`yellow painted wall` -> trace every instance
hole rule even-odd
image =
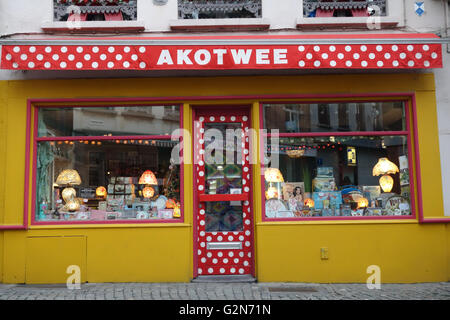
[[[0,182],[0,224],[22,224],[25,156],[25,126],[26,102],[28,98],[137,97],[204,96],[291,94],[331,94],[415,92],[417,100],[419,140],[424,212],[427,217],[443,217],[442,191],[440,185],[440,170],[434,81],[431,74],[277,76],[132,79],[2,81],[0,86],[0,173],[4,177]],[[404,222],[351,222],[321,223],[317,222],[261,223],[261,202],[254,202],[256,225],[256,263],[257,279],[265,281],[366,282],[366,267],[372,264],[380,265],[382,282],[448,281],[450,275],[450,228],[444,224],[420,225],[416,221]],[[192,188],[192,166],[185,166],[185,223],[173,225],[110,226],[34,228],[28,231],[3,231],[3,281],[7,283],[36,282],[65,282],[64,264],[77,261],[84,266],[83,279],[92,282],[160,281],[189,281],[192,276]],[[185,127],[191,126],[190,103],[224,103],[224,101],[191,101],[187,98],[183,106]],[[253,104],[252,119],[254,127],[258,126],[258,103],[253,99],[242,99],[234,102]],[[261,194],[259,166],[254,166],[254,196]],[[329,260],[320,260],[320,247],[329,248]],[[50,274],[46,271],[56,259],[58,271]],[[46,251],[44,261],[39,261],[40,251]]]

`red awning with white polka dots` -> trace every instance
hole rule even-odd
[[[0,69],[23,70],[209,70],[254,69],[425,69],[442,67],[442,46],[437,36],[432,34],[349,34],[341,35],[265,36],[184,37],[122,38],[90,38],[84,39],[68,38],[48,40],[11,40],[2,42]]]

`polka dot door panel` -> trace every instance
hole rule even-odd
[[[249,128],[250,124],[248,115],[224,111],[223,114],[201,112],[196,117],[194,125],[195,129],[195,174],[196,188],[195,193],[198,197],[197,220],[196,229],[197,245],[195,259],[197,263],[197,275],[240,275],[253,273],[253,215],[250,201],[251,183],[251,173],[249,159]]]

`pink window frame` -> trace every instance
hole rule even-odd
[[[413,195],[410,200],[411,215],[405,216],[360,216],[344,217],[340,216],[312,217],[278,218],[267,218],[265,214],[265,182],[263,173],[264,171],[264,165],[261,161],[261,191],[262,189],[261,205],[262,222],[299,221],[337,221],[360,220],[417,220],[417,208],[419,212],[419,222],[423,221],[421,192],[420,185],[420,169],[417,132],[416,109],[415,101],[411,95],[409,98],[399,98],[404,95],[399,94],[397,100],[393,94],[389,99],[389,95],[365,95],[360,97],[366,99],[359,99],[355,96],[322,96],[312,97],[308,97],[308,101],[261,101],[259,105],[260,121],[260,127],[264,130],[264,119],[263,106],[267,104],[303,104],[326,103],[343,103],[386,102],[402,102],[405,110],[405,116],[406,130],[400,131],[369,131],[347,132],[317,132],[295,133],[279,133],[278,137],[312,137],[345,136],[407,136],[408,159],[410,182],[410,194]],[[264,159],[264,138],[273,136],[270,133],[260,134],[260,159]],[[411,120],[414,128],[413,132],[414,138],[414,154],[413,156],[412,147]],[[417,183],[414,182],[414,171],[416,174]],[[411,119],[410,110],[412,108],[413,118]],[[417,186],[417,204],[416,201],[416,184]],[[372,96],[373,100],[366,100]]]
[[[44,104],[34,104],[30,100],[28,104],[27,116],[30,120],[27,125],[27,140],[29,138],[31,123],[31,115],[33,115],[33,152],[32,159],[31,214],[30,226],[57,225],[87,225],[94,224],[98,225],[119,224],[144,224],[167,223],[184,223],[185,218],[184,213],[184,161],[180,165],[180,189],[181,217],[177,219],[153,219],[131,220],[127,219],[107,220],[103,221],[99,220],[87,220],[67,221],[63,220],[57,221],[36,221],[36,193],[37,163],[37,143],[41,141],[68,141],[89,140],[103,141],[126,140],[171,140],[171,135],[139,135],[117,136],[73,136],[51,137],[38,137],[38,123],[39,109],[44,108],[70,108],[81,107],[85,108],[102,107],[120,107],[145,106],[149,107],[156,106],[178,106],[180,111],[179,124],[179,128],[183,130],[183,104],[179,103],[150,103],[146,102],[140,103],[125,103],[130,100],[116,99],[118,100],[109,99],[75,100],[67,99],[62,101],[54,100],[46,100],[45,103],[59,102],[65,103],[60,105]],[[28,146],[26,158],[25,195],[24,215],[26,223],[28,219],[27,213],[29,196],[28,191],[29,179],[30,149]],[[76,104],[80,102],[92,102],[92,104]],[[99,102],[107,102],[110,104],[93,104]],[[182,160],[183,158],[183,152],[181,149],[180,154]],[[182,137],[180,137],[178,142],[182,142]]]

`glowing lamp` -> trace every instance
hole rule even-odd
[[[57,176],[56,184],[61,185],[67,185],[68,187],[63,189],[61,194],[67,206],[73,200],[75,199],[76,195],[76,190],[69,186],[76,185],[81,185],[81,179],[78,172],[74,169],[65,169]],[[80,205],[77,201],[78,207],[71,211],[78,210]],[[77,206],[73,204],[71,206],[73,209]]]
[[[150,170],[146,170],[141,176],[138,183],[140,184],[151,185],[157,185],[158,183],[155,174]]]
[[[358,209],[363,208],[364,208],[368,207],[369,203],[367,198],[362,197],[358,199],[357,204]]]
[[[267,191],[265,193],[266,199],[269,199],[278,198],[279,194],[277,188],[273,187],[269,187]]]
[[[106,198],[107,194],[107,191],[105,187],[101,186],[100,186],[96,188],[96,196],[99,198]]]
[[[394,174],[399,172],[399,167],[398,169],[397,165],[390,161],[386,158],[381,158],[377,161],[379,162],[374,166],[373,171],[373,176],[377,176],[382,175],[382,176],[379,181],[379,183],[383,191],[387,193],[391,191],[392,190],[394,181],[392,177],[389,176],[389,174]]]
[[[284,182],[284,180],[283,176],[278,168],[266,168],[264,174],[265,180],[270,183],[277,183]]]
[[[305,154],[305,150],[301,149],[295,149],[293,150],[287,150],[286,153],[287,154],[289,158],[300,158]]]
[[[392,177],[388,175],[384,175],[379,179],[379,183],[383,191],[383,192],[387,193],[391,192],[391,191],[393,187],[394,181]]]
[[[306,198],[304,201],[304,206],[308,207],[309,208],[313,208],[315,204],[313,199],[309,198]]]
[[[70,200],[75,198],[76,194],[76,190],[75,189],[71,187],[66,187],[68,188],[64,188],[61,194],[63,199],[66,203],[70,201]]]
[[[146,198],[150,198],[154,196],[155,192],[154,188],[150,187],[145,187],[142,191],[143,197]]]
[[[66,203],[67,210],[68,209],[70,211],[76,211],[80,209],[80,205],[79,201],[75,200],[77,199],[72,199],[70,200]]]

